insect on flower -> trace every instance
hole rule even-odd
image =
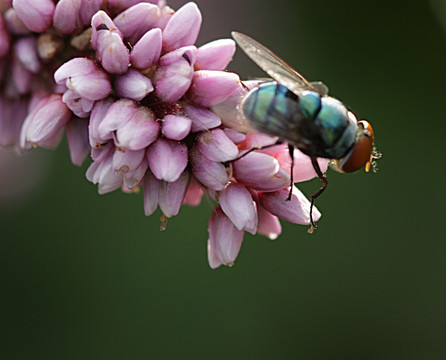
[[[375,160],[381,157],[374,146],[374,135],[371,125],[365,120],[357,121],[356,116],[340,101],[327,95],[329,90],[322,82],[310,82],[270,50],[250,37],[234,31],[232,35],[239,46],[251,59],[271,77],[273,81],[267,81],[252,89],[243,99],[239,107],[242,114],[257,131],[277,137],[279,143],[284,142],[288,143],[293,168],[293,154],[295,147],[311,158],[312,165],[323,185],[320,189],[311,196],[310,218],[311,222],[310,234],[316,228],[312,214],[314,200],[321,195],[328,185],[326,177],[322,172],[317,161],[318,157],[331,159],[330,165],[336,170],[343,173],[355,172],[363,167],[368,172],[371,166],[375,172]],[[288,200],[292,197],[290,189]],[[293,182],[291,170],[291,186]]]

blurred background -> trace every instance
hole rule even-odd
[[[207,223],[211,208],[205,201],[197,208],[183,208],[178,217],[169,220],[167,231],[159,232],[161,212],[148,218],[144,217],[142,195],[126,195],[118,191],[101,197],[84,176],[88,163],[80,169],[71,165],[65,142],[54,152],[39,149],[21,159],[11,160],[10,154],[1,154],[0,199],[0,357],[4,359],[141,359],[344,359],[444,359],[446,354],[446,263],[444,165],[446,54],[446,7],[444,1],[374,1],[228,0],[222,1],[197,0],[204,18],[198,44],[229,36],[232,29],[244,32],[266,44],[311,80],[323,80],[336,96],[373,124],[378,149],[383,153],[377,174],[342,175],[329,170],[329,188],[316,203],[323,214],[317,231],[310,237],[306,227],[283,223],[283,234],[276,240],[247,235],[234,268],[209,269],[206,259]],[[264,75],[240,50],[229,67],[246,78]],[[300,187],[309,195],[321,186],[316,179]],[[185,2],[171,0],[169,4],[176,9]]]

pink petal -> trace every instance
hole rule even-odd
[[[184,199],[184,203],[191,206],[197,206],[200,204],[203,194],[203,190],[200,184],[192,177],[192,178],[189,185]]]
[[[223,130],[219,129],[215,129],[208,132],[202,132],[198,137],[196,141],[197,146],[200,151],[204,155],[210,160],[220,162],[224,162],[235,159],[238,155],[239,151],[236,145],[228,138]]]
[[[310,223],[310,202],[297,188],[293,186],[292,196],[290,201],[287,201],[289,193],[289,189],[284,189],[273,192],[267,192],[259,193],[259,198],[261,203],[265,208],[267,210],[273,214],[287,221],[298,224],[307,225]],[[313,217],[315,221],[319,220],[321,215],[317,208],[313,206]]]
[[[209,220],[208,258],[209,264],[213,270],[223,264],[232,266],[240,250],[243,239],[244,232],[242,230],[238,230],[230,220],[218,206],[212,213]]]
[[[188,104],[183,107],[183,109],[186,114],[192,121],[192,126],[191,131],[194,132],[211,129],[216,127],[220,125],[221,121],[219,117],[213,112],[205,108]]]
[[[191,88],[189,94],[193,102],[204,107],[210,107],[222,102],[235,92],[240,85],[240,80],[237,74],[228,72],[207,70],[199,70],[194,73],[193,76]]]
[[[234,176],[238,181],[255,189],[261,191],[276,191],[288,187],[290,183],[289,175],[284,169],[280,168],[278,161],[274,157],[254,151],[250,153],[232,164]]]
[[[113,132],[121,128],[132,118],[138,107],[133,101],[125,99],[121,99],[123,100],[118,100],[108,107],[108,109],[104,117],[97,127],[97,131],[100,139],[107,140],[113,138]]]
[[[267,237],[272,240],[276,239],[280,235],[282,230],[281,225],[279,219],[268,211],[257,201],[257,210],[258,220],[257,233],[261,234]]]
[[[116,174],[113,170],[112,162],[113,152],[109,152],[107,156],[101,161],[96,161],[91,164],[87,171],[86,175],[87,179],[95,184],[98,184],[98,194],[104,194],[113,191],[121,187],[123,184],[122,176]]]
[[[158,28],[154,28],[144,34],[136,44],[132,48],[130,56],[131,62],[136,68],[143,69],[147,68],[157,63],[159,59],[161,53],[162,45],[162,31]]]
[[[245,141],[246,137],[246,135],[229,128],[225,128],[224,131],[227,137],[233,142],[238,145],[239,144]]]
[[[60,140],[63,128],[72,115],[71,112],[62,101],[60,95],[51,95],[41,100],[29,114],[25,120],[22,128],[20,144],[22,148],[29,148],[32,143],[40,146],[54,148]]]
[[[164,102],[170,103],[178,101],[186,92],[189,89],[193,75],[193,69],[189,62],[184,58],[182,58],[177,61],[168,65],[158,67],[154,74],[152,79],[154,83],[156,95]]]
[[[65,127],[66,135],[70,153],[71,160],[74,165],[81,166],[83,162],[89,153],[90,149],[88,138],[88,119],[71,119]]]
[[[41,64],[37,52],[37,41],[35,37],[24,37],[19,39],[15,42],[14,51],[17,58],[27,70],[34,74],[39,72],[41,68]]]
[[[137,106],[136,110],[125,124],[119,127],[116,132],[116,137],[115,144],[121,149],[127,149],[135,151],[144,149],[151,144],[158,138],[160,127],[159,122],[155,121],[155,114],[149,108],[142,106]]]
[[[85,58],[74,58],[60,66],[53,75],[57,84],[65,84],[67,88],[84,98],[88,100],[95,101],[103,99],[109,95],[111,91],[111,85],[109,75],[97,66],[92,60]]]
[[[192,120],[188,118],[183,116],[171,115],[166,115],[163,120],[162,127],[162,132],[164,136],[170,139],[179,141],[184,139],[190,132],[192,124]]]
[[[179,9],[169,20],[163,32],[163,46],[166,51],[171,51],[184,46],[193,45],[197,38],[200,28],[202,19],[200,11],[195,3],[189,2]]]
[[[176,181],[180,176],[186,167],[188,162],[188,153],[186,144],[176,142],[171,140],[167,140],[159,137],[158,140],[149,147],[147,151],[147,156],[149,163],[149,167],[157,179],[172,182]]]
[[[197,59],[194,67],[198,70],[224,70],[232,59],[236,48],[235,43],[232,39],[221,39],[219,40],[213,41],[198,48],[197,55]]]
[[[37,1],[33,0],[13,0],[12,4],[17,14],[20,19],[31,31],[39,33],[42,32],[52,25],[52,17],[54,12],[55,6],[52,0],[41,0]]]
[[[190,159],[192,167],[193,174],[199,182],[213,190],[220,191],[224,189],[226,185],[232,177],[232,173],[231,166],[226,167],[223,163],[219,162],[215,162],[208,159],[194,146],[191,151]]]
[[[128,150],[124,152],[122,151],[115,151],[113,155],[112,163],[113,167],[113,171],[117,174],[122,173],[120,174],[125,174],[133,172],[141,163],[145,156],[145,150],[134,151]]]
[[[176,181],[172,182],[161,182],[159,190],[159,205],[161,210],[165,216],[169,218],[177,215],[180,209],[184,199],[190,176],[189,172],[185,171]]]
[[[145,33],[153,27],[160,17],[160,9],[156,5],[145,2],[142,2],[130,7],[121,13],[113,20],[116,25],[123,34],[124,38],[132,44],[136,43],[141,37]]]
[[[154,213],[158,206],[159,193],[160,181],[152,174],[150,170],[148,170],[144,178],[143,187],[144,185],[144,207],[145,215],[148,216],[152,215]]]
[[[246,230],[252,234],[256,233],[258,219],[256,205],[249,191],[243,185],[235,183],[231,183],[220,193],[219,202],[222,210],[229,218],[238,230]]]
[[[101,137],[99,130],[99,126],[113,102],[112,98],[106,98],[105,100],[99,101],[95,103],[92,109],[90,117],[89,130],[89,139],[91,147],[95,148],[104,143],[111,138],[111,135],[107,136],[108,139]]]
[[[117,95],[121,97],[126,98],[137,101],[140,101],[146,96],[154,89],[150,80],[150,79],[145,76],[138,71],[131,69],[123,75],[117,76],[114,84]]]

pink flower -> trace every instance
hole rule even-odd
[[[235,52],[235,42],[230,39],[216,40],[197,48],[195,44],[201,25],[201,13],[195,3],[189,2],[175,12],[162,1],[116,0],[63,0],[56,2],[49,0],[13,0],[0,18],[0,148],[17,148],[22,152],[37,146],[54,148],[65,130],[72,163],[80,166],[89,153],[91,162],[86,173],[87,179],[98,186],[98,193],[104,194],[121,188],[125,192],[132,192],[143,186],[144,213],[149,216],[159,208],[165,218],[176,216],[184,205],[197,206],[204,195],[216,204],[209,220],[208,257],[211,268],[234,264],[241,247],[245,231],[275,239],[282,231],[279,218],[298,224],[309,224],[309,202],[295,186],[288,202],[291,160],[286,145],[271,146],[277,139],[255,132],[239,110],[240,101],[258,82],[241,82],[237,74],[225,71]],[[316,176],[309,158],[296,150],[294,157],[293,177],[296,182],[308,180]],[[326,170],[329,161],[319,160],[322,171]],[[317,220],[321,215],[315,208],[313,216]]]

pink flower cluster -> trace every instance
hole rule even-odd
[[[208,259],[212,268],[233,263],[238,255],[245,231],[254,234],[259,233],[273,239],[282,232],[278,217],[297,224],[309,224],[309,202],[296,187],[290,201],[286,201],[289,192],[291,160],[286,145],[279,145],[241,155],[252,147],[273,144],[276,140],[255,132],[243,120],[237,106],[251,84],[242,84],[237,74],[224,71],[235,51],[235,42],[230,39],[217,40],[197,48],[195,44],[201,24],[201,13],[195,3],[188,3],[175,12],[161,1],[103,0],[0,0],[0,147],[24,151],[37,146],[52,148],[57,147],[65,129],[73,164],[80,165],[89,154],[92,160],[86,175],[89,181],[97,184],[100,195],[120,188],[131,192],[143,186],[145,215],[152,215],[159,206],[165,218],[176,216],[183,204],[198,205],[204,193],[217,204],[209,219]],[[293,173],[295,182],[305,181],[316,176],[308,156],[296,151]],[[320,160],[322,171],[326,170],[329,161]],[[314,208],[313,217],[318,220],[321,214]]]

